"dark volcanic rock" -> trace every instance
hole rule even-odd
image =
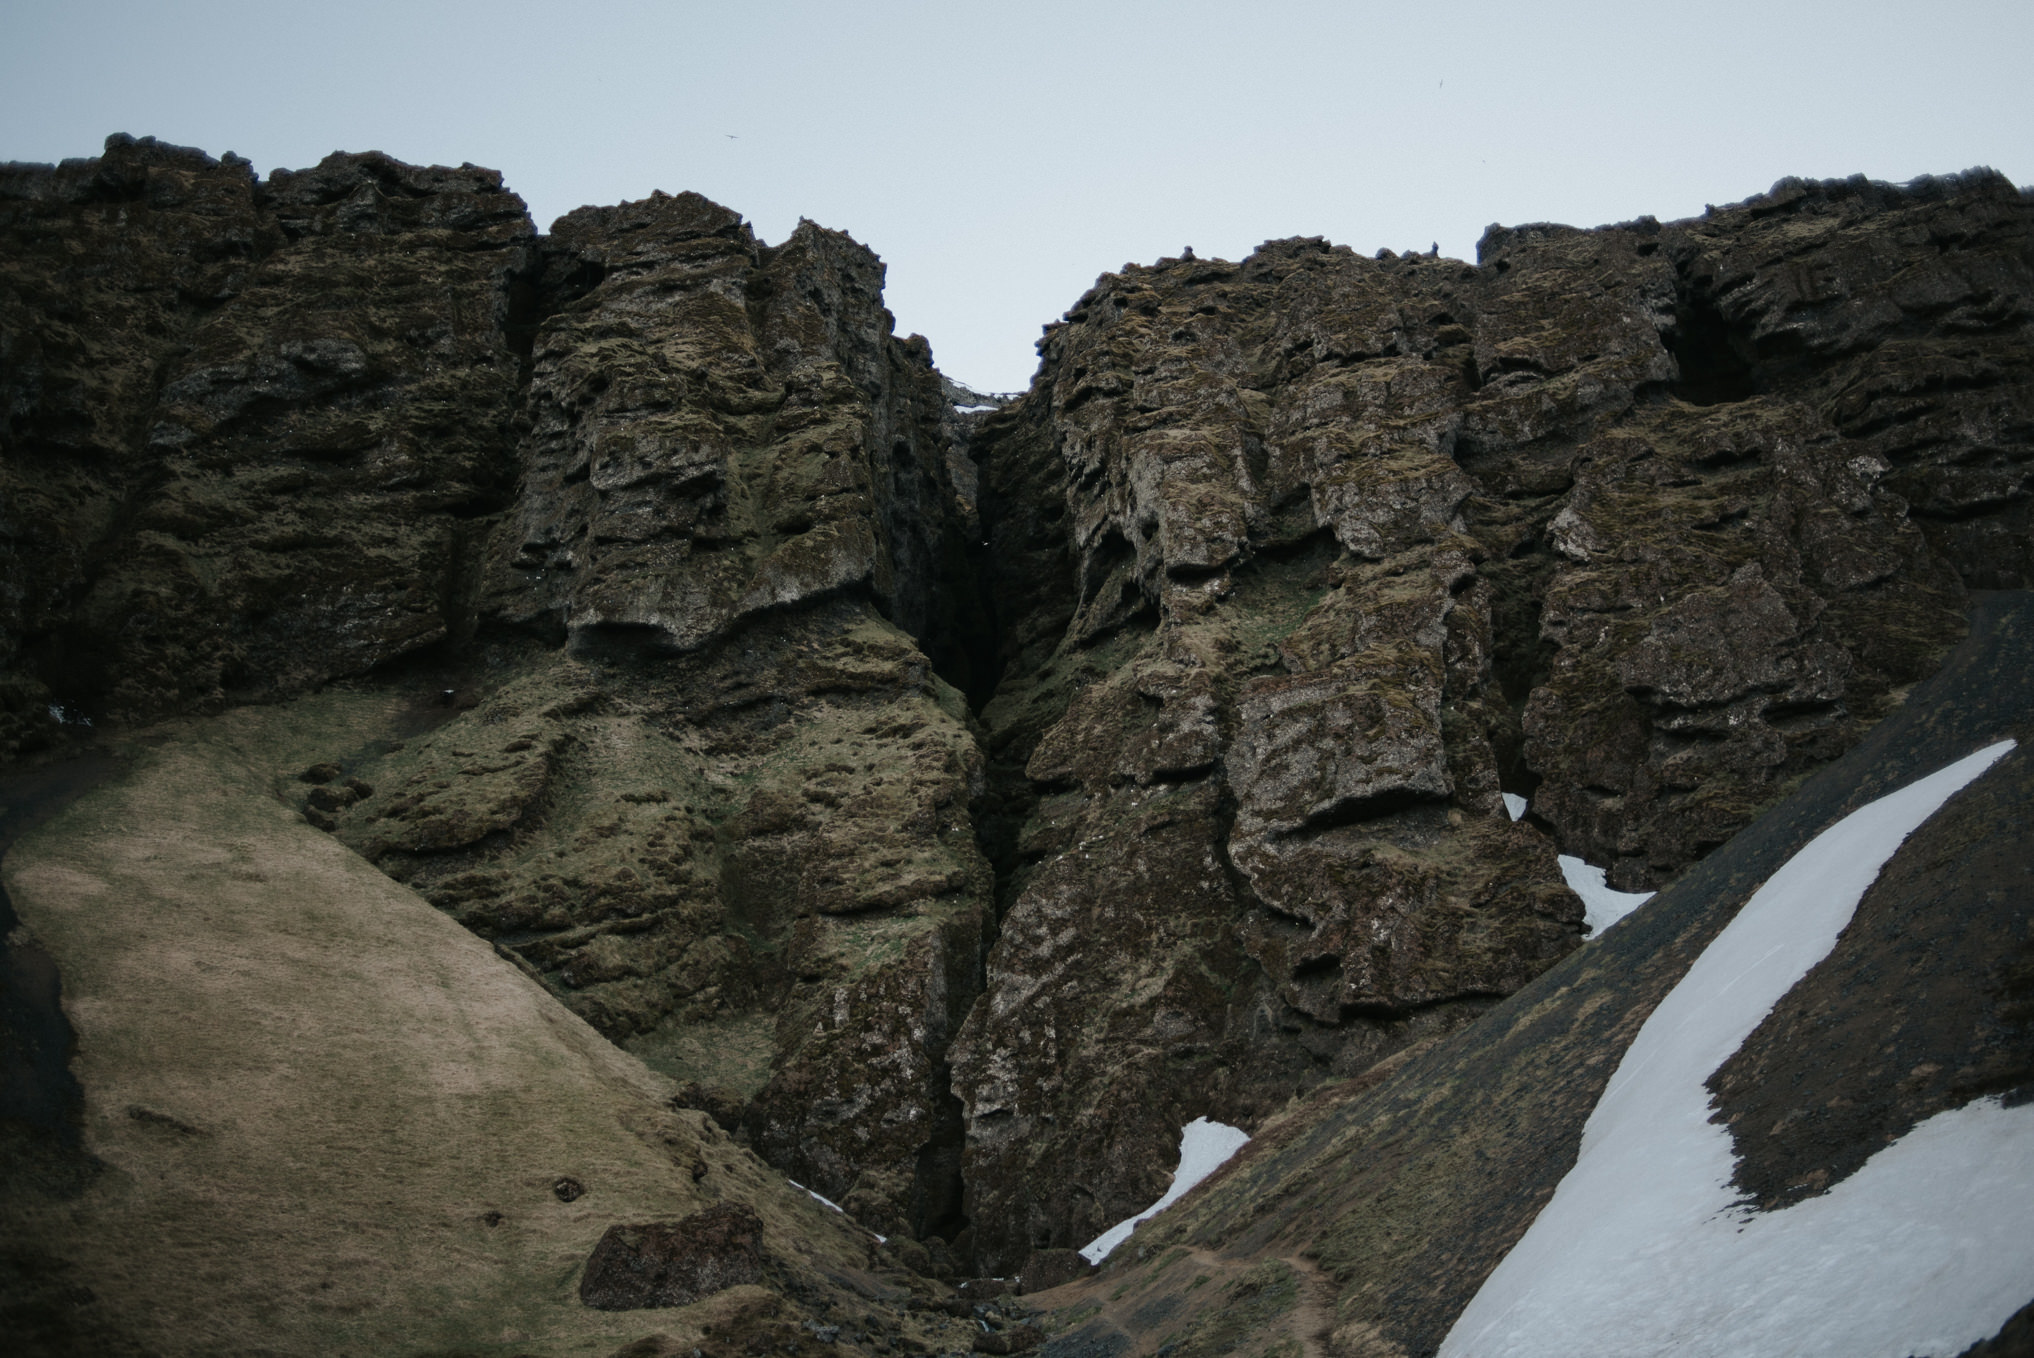
[[[572,214],[541,242],[497,174],[344,155],[258,183],[242,162],[116,137],[102,159],[0,175],[0,352],[4,352],[0,631],[7,751],[56,739],[60,721],[128,719],[292,692],[488,631],[430,734],[389,753],[335,751],[292,797],[312,823],[331,830],[504,948],[610,1036],[683,1047],[665,1068],[727,1091],[721,1110],[782,1165],[891,1231],[957,1215],[960,1121],[946,1082],[944,1050],[978,988],[990,881],[968,815],[982,766],[961,696],[984,633],[962,535],[973,511],[954,492],[949,401],[923,342],[893,336],[873,254],[808,222],[781,247],[762,247],[735,215],[692,194]]]
[[[569,636],[582,648],[609,638],[670,651],[697,650],[754,614],[849,591],[869,592],[904,631],[924,641],[944,674],[968,659],[972,598],[947,583],[966,568],[941,426],[948,407],[923,340],[896,341],[881,302],[882,263],[848,237],[804,221],[784,245],[763,247],[737,215],[692,193],[584,210],[562,217],[543,244],[545,320],[536,341],[522,494],[490,567],[490,611]]]
[[[520,496],[487,545],[481,623],[565,646],[502,661],[509,677],[480,708],[390,759],[339,834],[530,966],[596,1028],[643,1051],[676,1076],[720,1089],[717,1112],[773,1162],[885,1233],[950,1229],[959,1207],[959,1116],[945,1079],[945,1049],[978,991],[991,879],[969,819],[982,765],[962,695],[982,627],[961,532],[967,513],[951,482],[945,394],[922,340],[897,340],[881,301],[882,263],[848,238],[805,222],[783,246],[763,247],[734,213],[690,193],[570,214],[543,243]]]
[[[1784,1207],[1840,1183],[1877,1151],[1934,1114],[1991,1094],[2017,1104],[2034,1093],[2034,764],[2024,743],[1915,832],[1865,895],[1837,946],[1709,1079],[1720,1118],[1730,1125],[1739,1162],[1734,1185],[1762,1210]]]
[[[1987,903],[1978,920],[1961,920],[1940,858],[1983,823],[1998,842],[1999,863],[2026,863],[2028,823],[1988,818],[2025,795],[2025,744],[2034,734],[2034,593],[1981,595],[1967,639],[1895,715],[1598,942],[1565,960],[1464,1032],[1363,1079],[1329,1087],[1276,1122],[1212,1185],[1138,1230],[1139,1257],[1114,1259],[1094,1286],[1122,1297],[1127,1340],[1171,1338],[1192,1349],[1223,1322],[1186,1275],[1160,1263],[1191,1250],[1245,1265],[1302,1259],[1317,1268],[1336,1350],[1375,1356],[1429,1354],[1573,1165],[1584,1124],[1637,1030],[1747,898],[1796,851],[1849,812],[2006,735],[2023,746],[1961,794],[1897,852],[1835,951],[1803,980],[1720,1074],[1748,1188],[1778,1203],[1839,1183],[1871,1150],[1927,1112],[2025,1084],[2024,1045],[2014,1048],[2016,966],[2010,935],[2026,927],[2025,896]],[[1988,967],[1988,982],[1932,983],[1926,954],[1936,949]],[[1771,1128],[1773,1108],[1820,1102],[1806,1129]],[[1930,1050],[1954,1052],[1941,1071],[1911,1070],[1905,1062]],[[1924,1011],[1886,1001],[1907,985],[1926,986]],[[1891,1047],[1875,1062],[1858,1036],[1869,1028]],[[1774,1084],[1731,1088],[1762,1067]],[[1859,1102],[1859,1110],[1827,1106],[1832,1095]],[[1938,1035],[1977,1032],[1972,1047]],[[1903,925],[1915,935],[1905,946],[1888,935]],[[1910,885],[1922,898],[1891,908]],[[1861,986],[1860,966],[1883,973]],[[2008,944],[1987,954],[1984,936]]]
[[[720,1204],[675,1222],[610,1226],[586,1261],[578,1290],[583,1304],[606,1311],[687,1305],[728,1287],[759,1282],[762,1276],[762,1223],[752,1210],[737,1204]]]
[[[44,705],[120,720],[300,691],[457,635],[470,620],[474,519],[505,505],[514,475],[509,433],[521,372],[514,334],[518,280],[531,264],[534,234],[522,205],[491,170],[407,167],[378,154],[331,156],[315,170],[256,183],[245,161],[215,162],[197,151],[114,137],[103,159],[0,173],[0,386],[4,386],[6,457],[0,463],[0,537],[9,584],[0,596],[0,665],[7,673],[10,743],[33,736]]]
[[[1795,183],[1687,223],[1491,228],[1474,264],[1279,240],[1239,263],[1183,258],[1106,276],[1047,335],[1031,392],[986,404],[938,375],[924,340],[895,336],[873,253],[809,222],[775,247],[696,193],[578,211],[540,238],[496,174],[348,154],[260,183],[242,161],[118,137],[97,160],[0,169],[0,759],[103,723],[282,697],[349,675],[411,708],[407,741],[326,752],[278,795],[479,934],[601,1031],[670,1075],[761,1154],[942,1272],[1014,1272],[1033,1251],[1064,1252],[1160,1195],[1181,1124],[1203,1113],[1253,1129],[1325,1079],[1372,1079],[1488,1011],[1576,948],[1583,915],[1554,858],[1578,853],[1631,889],[1683,875],[1900,707],[1962,632],[1968,592],[2034,584],[2034,203],[1988,172],[1906,186]],[[2019,1081],[2015,962],[1975,1043],[1917,1024],[1908,1087],[1842,1119],[1787,1122],[1816,1144],[1865,1144],[1971,1088]],[[1773,1088],[1826,1050],[1778,1031],[1739,1070],[1744,1126],[1787,1121]],[[1795,1193],[1805,1152],[1792,1132],[1749,1156],[1748,1191]],[[1240,1327],[1274,1294],[1297,1306],[1295,1279],[1266,1277],[1225,1302]],[[1943,958],[2004,946],[2011,920],[1972,904],[1972,931]],[[1883,949],[1852,960],[1875,986]]]
[[[954,1066],[969,1116],[968,1190],[982,1267],[1013,1267],[1030,1247],[1075,1245],[1157,1195],[1178,1125],[1200,1111],[1250,1125],[1292,1088],[1364,1065],[1469,1018],[1572,947],[1580,917],[1552,862],[1555,846],[1603,866],[1624,889],[1658,886],[1707,853],[1895,707],[1961,632],[1965,589],[2024,583],[2026,468],[2034,435],[2034,204],[1996,175],[1910,185],[1783,183],[1767,196],[1681,224],[1491,229],[1476,267],[1423,256],[1364,258],[1316,240],[1271,242],[1240,264],[1181,258],[1104,277],[1046,337],[1033,392],[973,435],[989,492],[997,549],[1035,573],[1064,558],[1063,588],[1005,581],[1004,677],[987,709],[1004,925]],[[1507,819],[1499,792],[1531,798],[1528,822]]]

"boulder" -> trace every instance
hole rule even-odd
[[[762,1221],[742,1204],[719,1204],[674,1222],[609,1226],[586,1261],[579,1286],[580,1300],[589,1307],[611,1311],[688,1305],[729,1287],[758,1282],[763,1274]]]

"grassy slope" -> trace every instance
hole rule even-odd
[[[607,1043],[474,936],[304,821],[272,793],[280,778],[326,752],[386,732],[396,712],[386,698],[338,694],[186,725],[138,751],[132,773],[90,794],[19,844],[5,861],[6,883],[24,924],[59,960],[86,1098],[86,1144],[107,1166],[74,1203],[15,1197],[7,1233],[38,1242],[95,1294],[94,1316],[151,1353],[404,1353],[455,1347],[482,1352],[604,1353],[653,1331],[694,1334],[716,1306],[607,1315],[579,1305],[578,1267],[608,1223],[687,1213],[726,1197],[749,1201],[766,1219],[768,1247],[795,1271],[865,1264],[865,1250],[828,1214],[692,1114],[664,1107],[665,1081]],[[568,1205],[552,1189],[569,1174],[588,1190]]]

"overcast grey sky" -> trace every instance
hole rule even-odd
[[[539,3],[510,0],[0,2],[0,159],[51,160],[96,153],[108,132],[122,131],[249,157],[261,171],[309,166],[331,151],[378,149],[409,161],[498,167],[543,226],[572,207],[692,188],[745,214],[766,241],[783,240],[801,215],[849,232],[882,254],[900,333],[923,332],[948,374],[985,390],[1022,388],[1035,366],[1034,339],[1104,271],[1180,251],[1237,258],[1266,238],[1318,234],[1362,250],[1428,248],[1469,259],[1486,223],[1681,217],[1761,191],[1781,176],[1907,178],[1989,164],[2022,185],[2034,183],[2034,4],[2026,0],[1936,0],[1932,3],[1320,3],[983,2]]]

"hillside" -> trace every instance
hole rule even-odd
[[[682,1350],[704,1339],[704,1311],[591,1312],[572,1289],[603,1230],[738,1201],[761,1223],[765,1276],[746,1325],[850,1322],[864,1347],[963,1344],[948,1284],[1050,1265],[1163,1194],[1183,1125],[1204,1115],[1254,1135],[1233,1168],[1147,1227],[1051,1321],[1057,1349],[1432,1353],[1574,1161],[1581,1126],[1636,1030],[1765,877],[1842,814],[2003,736],[2027,741],[2026,595],[2034,580],[2034,201],[1989,171],[1899,185],[1794,181],[1688,222],[1490,228],[1473,263],[1284,239],[1235,262],[1182,256],[1107,274],[1044,334],[1030,390],[985,401],[943,379],[924,338],[895,336],[872,252],[811,222],[771,246],[732,211],[689,193],[570,213],[542,235],[496,173],[349,154],[261,181],[243,161],[117,136],[100,159],[0,169],[0,748],[10,813],[48,819],[7,852],[10,1205],[10,1305],[52,1335],[154,1351],[607,1352],[660,1326]],[[1837,1190],[1879,1146],[1938,1114],[2027,1091],[2024,754],[2015,752],[1914,833],[1838,945],[1713,1078],[1750,1202],[1771,1213]],[[1594,939],[1560,856],[1657,899]],[[199,1315],[146,1301],[200,1276],[220,1289]],[[271,1299],[332,1280],[358,1303]]]

